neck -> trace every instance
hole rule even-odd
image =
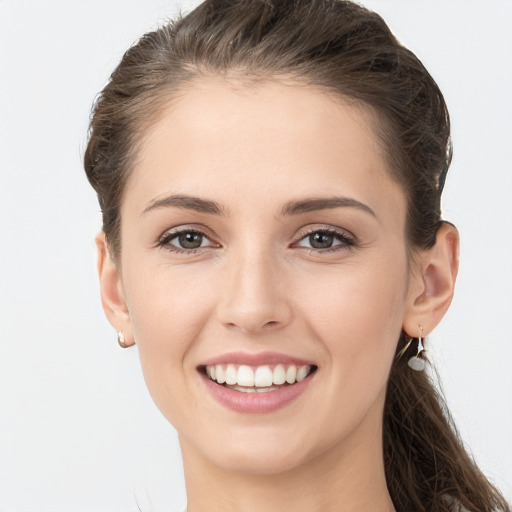
[[[376,510],[380,512],[395,512],[386,484],[383,461],[381,427],[370,433],[365,425],[361,425],[355,434],[341,444],[290,470],[278,473],[260,474],[251,474],[229,471],[206,459],[184,440],[180,438],[182,448],[188,501],[188,512],[254,512],[264,510],[268,512],[280,512],[287,509],[296,512],[365,512]],[[364,421],[369,426],[376,424],[372,421]]]

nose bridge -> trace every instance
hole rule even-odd
[[[222,302],[219,306],[220,319],[223,324],[230,327],[236,327],[245,332],[254,332],[262,329],[266,330],[283,326],[290,320],[291,312],[288,298],[284,292],[283,273],[280,269],[279,260],[270,249],[247,244],[240,244],[237,250],[233,250],[227,263]]]

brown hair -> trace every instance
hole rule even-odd
[[[206,0],[191,13],[144,36],[127,51],[94,105],[84,163],[88,179],[97,192],[103,215],[103,226],[113,257],[120,253],[120,206],[126,182],[131,172],[144,131],[158,118],[161,107],[193,81],[210,74],[246,80],[287,78],[368,105],[378,116],[377,132],[388,159],[391,174],[403,186],[408,202],[406,240],[409,247],[418,251],[433,246],[441,222],[440,197],[451,158],[449,117],[442,94],[435,82],[415,55],[398,43],[380,16],[350,1],[336,0]],[[410,371],[405,362],[415,352],[413,345],[392,365],[384,414],[384,445],[386,477],[391,496],[398,511],[455,511],[463,507],[469,511],[511,511],[499,493],[483,476],[463,447],[442,399],[426,373]],[[407,340],[404,333],[397,344],[397,353],[404,348]]]

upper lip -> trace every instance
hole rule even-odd
[[[314,365],[313,362],[285,354],[273,352],[249,353],[245,352],[231,352],[213,357],[204,362],[199,366],[212,366],[218,364],[236,364],[252,366],[272,365],[281,363],[288,364],[293,364],[298,366],[307,365]]]

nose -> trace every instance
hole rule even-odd
[[[256,334],[282,328],[289,323],[292,317],[291,298],[287,292],[283,273],[272,258],[264,254],[247,256],[234,256],[226,266],[229,267],[221,277],[222,281],[222,297],[218,306],[218,316],[222,324],[231,329],[236,329],[247,334]]]

